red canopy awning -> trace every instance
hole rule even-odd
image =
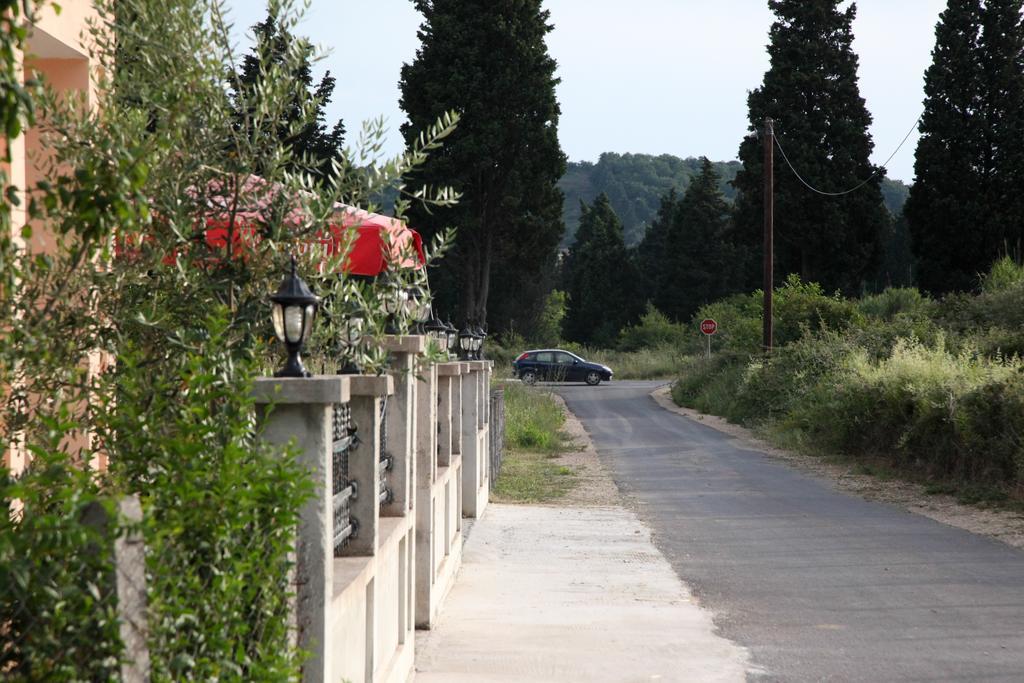
[[[389,267],[419,269],[425,267],[425,257],[421,235],[396,218],[368,212],[352,206],[337,204],[334,208],[333,218],[327,227],[296,244],[298,253],[303,254],[311,250],[322,254],[323,262],[342,253],[347,244],[351,244],[350,251],[339,271],[354,275],[377,276]],[[243,210],[234,212],[233,229],[231,239],[231,258],[242,258],[260,239],[259,228],[263,221],[264,212],[279,191],[278,187],[270,187],[260,178],[252,176],[245,183],[240,195],[250,198]],[[213,193],[214,215],[206,219],[206,228],[201,237],[214,253],[227,249],[230,217],[217,215],[216,209],[223,208],[227,212],[226,197],[223,202]],[[284,218],[300,224],[302,216],[296,215]]]

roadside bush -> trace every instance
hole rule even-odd
[[[122,656],[110,549],[119,531],[115,522],[105,532],[83,523],[88,506],[96,501],[113,513],[113,501],[103,497],[92,474],[70,464],[58,444],[70,422],[48,419],[53,437],[46,448],[40,444],[33,449],[35,459],[25,473],[15,480],[6,468],[0,467],[0,626],[0,676],[6,681],[116,681]],[[20,515],[10,514],[16,500]]]
[[[1022,419],[1017,417],[987,433],[1006,439],[1008,443],[994,453],[986,449],[988,438],[972,437],[995,427],[993,422],[980,417],[987,411],[1003,415],[1004,405],[987,403],[1019,391],[1021,365],[990,360],[969,352],[950,353],[941,343],[930,348],[915,341],[900,341],[889,358],[876,363],[860,350],[852,354],[845,370],[818,385],[787,417],[786,426],[800,430],[816,446],[856,455],[868,455],[890,460],[897,466],[931,476],[999,484],[1015,481],[1014,454],[1020,450],[1020,438],[1013,431]]]
[[[1024,500],[1024,361],[1024,267],[1003,258],[983,277],[979,294],[952,294],[937,302],[910,288],[893,288],[854,302],[825,294],[820,288],[791,276],[776,294],[776,347],[771,356],[760,355],[760,293],[733,296],[702,308],[696,316],[717,318],[721,330],[715,339],[731,351],[708,360],[694,356],[684,361],[672,392],[675,402],[742,423],[765,425],[776,440],[815,452],[838,453],[890,463],[899,471],[934,480],[972,500],[990,500],[1009,495]]]
[[[855,302],[844,299],[838,294],[826,295],[818,283],[803,283],[797,275],[790,275],[781,287],[776,288],[774,295],[774,344],[779,347],[801,338],[805,331],[842,330],[862,322],[863,316]],[[719,323],[715,341],[720,348],[737,353],[758,354],[762,349],[762,291],[758,290],[750,294],[738,294],[700,308],[692,321],[693,336],[690,348],[693,353],[701,353],[703,340],[696,330],[700,320],[711,317]]]
[[[724,416],[731,420],[735,416],[734,405],[736,389],[742,381],[746,366],[744,358],[735,355],[717,354],[710,359],[698,356],[692,356],[683,361],[678,380],[672,385],[672,399],[678,404],[704,412]]]
[[[1024,264],[1018,263],[1007,255],[993,263],[988,272],[982,275],[980,279],[981,290],[986,293],[992,293],[1001,291],[1024,284]]]
[[[901,340],[915,339],[929,347],[942,342],[949,348],[959,348],[959,345],[949,341],[950,337],[944,330],[930,319],[916,319],[907,315],[900,314],[889,320],[879,319],[868,320],[860,327],[847,329],[843,334],[850,344],[861,349],[873,360],[880,360],[888,357],[897,343]]]
[[[890,321],[899,317],[905,317],[914,320],[930,320],[936,312],[936,302],[921,293],[916,288],[903,287],[899,288],[888,288],[878,294],[863,297],[857,303],[860,312],[867,316]]]
[[[718,324],[718,329],[713,342],[718,349],[736,353],[747,354],[759,353],[762,348],[762,312],[761,291],[750,294],[737,294],[701,307],[694,316],[690,326],[690,339],[689,350],[695,354],[703,354],[705,341],[698,328],[700,321],[707,318],[715,319]]]
[[[856,346],[844,335],[832,331],[818,335],[807,334],[799,340],[778,349],[772,355],[754,359],[747,365],[735,392],[728,417],[734,421],[747,423],[774,419],[786,415],[810,395],[818,385],[838,372],[856,350]]]
[[[1007,489],[1017,500],[1024,499],[1024,375],[1017,371],[980,386],[966,394],[962,399],[956,421],[959,433],[969,454],[960,462],[954,463],[956,475],[965,480],[988,482]]]
[[[646,311],[641,317],[640,321],[634,325],[628,326],[621,331],[619,341],[619,348],[625,351],[663,347],[681,347],[685,342],[687,335],[684,326],[679,323],[674,323],[664,314],[648,302]]]
[[[144,356],[126,348],[117,371],[116,410],[104,411],[110,421],[98,424],[99,434],[111,453],[110,481],[123,490],[140,492],[144,513],[149,605],[149,641],[153,680],[286,680],[298,671],[299,657],[289,645],[288,608],[294,541],[300,508],[313,488],[291,452],[261,440],[251,392],[252,363],[231,356],[226,310],[213,311],[196,329],[182,331],[178,363],[149,370],[138,363]]]
[[[995,326],[969,334],[962,332],[958,337],[965,344],[973,344],[979,353],[991,358],[1001,358],[1024,357],[1024,327],[1011,328],[1000,326]]]
[[[798,276],[791,274],[782,287],[776,289],[774,301],[775,314],[774,341],[778,347],[800,339],[804,335],[804,331],[835,330],[842,330],[862,322],[863,317],[855,302],[843,298],[837,293],[833,295],[826,295],[818,283],[803,283]]]
[[[961,311],[961,316],[954,320],[950,320],[951,326],[970,333],[975,332],[980,328],[995,326],[1020,327],[1024,326],[1024,283],[1019,283],[994,291],[986,291],[977,296],[967,299],[967,305]]]

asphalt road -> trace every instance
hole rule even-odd
[[[749,648],[756,670],[750,680],[820,681],[1024,681],[1024,552],[886,504],[865,501],[743,445],[720,432],[660,408],[648,395],[659,382],[616,382],[595,387],[560,385],[554,387],[585,426],[618,484],[653,530],[656,543],[704,606],[714,611],[721,634]]]

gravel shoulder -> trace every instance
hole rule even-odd
[[[569,467],[575,474],[574,488],[553,504],[569,506],[622,506],[622,498],[608,470],[600,460],[597,452],[588,434],[580,421],[568,408],[563,398],[552,392],[551,397],[559,404],[566,416],[566,420],[563,430],[572,442],[572,447],[560,455],[555,461],[559,465]]]
[[[660,387],[649,395],[664,409],[710,427],[735,439],[737,447],[760,452],[829,481],[837,489],[858,494],[868,500],[892,504],[950,526],[996,539],[1016,548],[1024,548],[1024,516],[1017,512],[994,509],[984,509],[959,503],[954,497],[942,494],[932,495],[923,493],[920,485],[905,481],[885,480],[851,471],[850,466],[826,461],[820,458],[782,450],[759,438],[749,429],[730,423],[723,418],[676,405],[671,398],[669,387]]]

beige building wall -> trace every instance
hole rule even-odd
[[[61,0],[59,14],[50,3],[41,9],[36,21],[32,26],[25,52],[21,57],[20,67],[23,75],[40,77],[58,92],[81,97],[87,106],[96,106],[96,75],[100,66],[89,54],[89,25],[99,19],[92,0]],[[7,141],[12,158],[7,170],[11,183],[24,191],[32,187],[40,177],[40,166],[44,164],[46,151],[41,143],[39,129],[30,129],[16,139]],[[45,252],[53,248],[52,236],[44,226],[34,226],[32,239],[26,243],[20,236],[21,228],[26,222],[25,200],[12,210],[14,244],[26,249]],[[20,472],[25,466],[25,454],[15,443],[4,449],[3,463],[14,472]],[[37,117],[45,117],[46,111],[38,111]]]

